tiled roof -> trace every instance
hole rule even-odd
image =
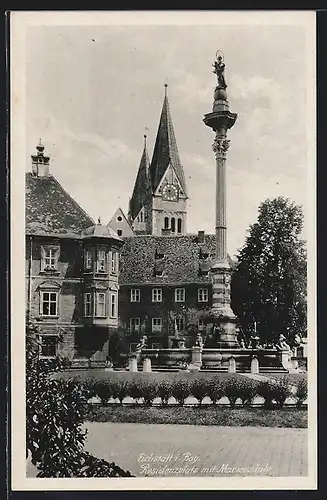
[[[169,105],[167,95],[165,95],[163,106],[158,129],[152,160],[150,166],[150,174],[153,193],[156,190],[170,163],[171,164],[185,194],[187,193],[184,171],[180,161],[175,134],[169,108]]]
[[[204,239],[204,243],[198,243],[198,235],[171,236],[161,236],[139,235],[128,238],[123,238],[125,242],[121,250],[120,265],[120,272],[119,281],[121,285],[152,284],[173,285],[177,284],[206,283],[211,283],[211,276],[204,273],[209,270],[212,259],[215,253],[215,235],[205,235]],[[201,257],[201,248],[205,248],[206,252]],[[163,269],[163,276],[158,275]]]
[[[26,234],[55,235],[61,236],[76,235],[80,236],[82,231],[95,223],[72,197],[68,194],[56,179],[51,175],[47,177],[40,177],[36,176],[31,173],[26,173],[26,191],[25,206]]]
[[[146,201],[146,196],[149,189],[151,188],[149,174],[149,159],[147,150],[146,143],[145,143],[135,183],[132,196],[129,203],[129,215],[133,221],[137,216],[144,205]]]

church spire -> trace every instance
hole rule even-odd
[[[144,145],[142,154],[137,175],[135,182],[132,196],[129,203],[129,218],[132,222],[137,216],[141,209],[146,203],[148,191],[150,187],[149,166],[149,158],[147,148],[147,136],[148,135],[144,134]]]
[[[186,195],[186,185],[183,167],[180,162],[176,139],[170,112],[167,92],[168,86],[166,82],[165,87],[165,94],[155,145],[152,159],[150,167],[150,174],[152,190],[154,193],[163,177],[169,165],[171,165],[177,177],[184,195]]]

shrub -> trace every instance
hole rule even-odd
[[[239,378],[233,377],[231,377],[224,380],[223,391],[224,395],[228,398],[230,405],[231,408],[235,408],[237,399],[241,398],[242,392],[242,383]]]
[[[213,404],[215,404],[223,397],[224,393],[224,385],[220,377],[215,377],[217,378],[210,379],[208,384],[207,387],[207,394],[210,398],[212,400]]]
[[[129,385],[127,380],[119,379],[112,379],[111,384],[112,396],[114,399],[118,399],[121,404],[123,400],[123,399],[128,396],[128,385]]]
[[[307,398],[308,395],[307,380],[306,378],[301,378],[298,382],[296,386],[296,390],[295,394],[296,400],[296,405],[299,409]]]
[[[114,389],[112,381],[108,380],[97,380],[94,385],[94,393],[100,398],[101,402],[103,405],[107,405],[109,399],[114,396],[113,395]]]
[[[129,471],[125,471],[118,466],[113,462],[109,463],[102,459],[98,459],[88,453],[84,453],[82,457],[80,470],[78,472],[77,477],[133,477]]]
[[[272,408],[273,406],[273,402],[275,395],[276,388],[274,383],[268,380],[267,381],[263,381],[259,382],[257,391],[258,395],[264,398],[264,405],[262,405],[266,408]]]
[[[172,387],[172,395],[176,400],[179,404],[183,405],[187,397],[190,396],[190,384],[188,380],[186,380],[180,379],[173,382]]]
[[[158,383],[158,395],[161,399],[162,403],[162,405],[167,406],[168,404],[169,399],[172,395],[172,383],[167,380],[163,380]]]
[[[241,400],[243,405],[250,405],[257,394],[258,386],[258,382],[252,379],[243,377],[245,378],[241,379],[240,379],[238,383],[239,387],[239,397]]]
[[[208,393],[208,382],[202,378],[196,378],[191,382],[190,387],[190,391],[191,395],[195,397],[199,402],[200,406],[201,404],[203,399]]]
[[[128,395],[135,400],[136,403],[142,396],[141,383],[140,379],[136,378],[135,378],[130,381],[129,381],[127,389]]]
[[[287,398],[292,395],[291,388],[290,390],[289,382],[286,377],[283,377],[274,384],[273,397],[274,401],[275,400],[279,407],[283,407],[284,404]]]
[[[147,380],[149,379],[142,379],[140,382],[140,387],[141,397],[143,397],[144,401],[147,405],[151,405],[153,401],[157,396],[158,398],[158,387],[157,383],[155,379]]]

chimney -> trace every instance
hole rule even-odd
[[[204,243],[205,241],[205,231],[201,230],[202,231],[198,231],[198,243]]]
[[[38,177],[49,177],[49,165],[50,157],[44,155],[44,147],[41,142],[41,138],[37,147],[36,146],[37,151],[36,155],[31,155],[32,163],[32,174]]]
[[[161,233],[162,231],[162,236],[169,236],[171,235],[171,231],[170,229],[166,229],[162,228]]]

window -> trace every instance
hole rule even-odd
[[[122,230],[121,229],[117,229],[117,232],[118,236],[122,236]]]
[[[110,307],[111,305],[111,317],[113,318],[117,318],[118,314],[117,313],[117,293],[115,292],[113,293],[111,293],[111,302]]]
[[[155,332],[161,332],[162,330],[162,318],[152,318],[152,331]]]
[[[84,256],[84,265],[85,269],[90,270],[92,269],[92,254],[91,250],[86,250]]]
[[[92,294],[89,292],[88,292],[84,294],[84,315],[85,317],[89,317],[92,316]]]
[[[162,302],[162,289],[160,288],[153,288],[152,291],[152,302]]]
[[[42,290],[41,295],[41,315],[46,316],[57,316],[58,314],[58,292],[43,292]]]
[[[42,271],[52,271],[57,270],[58,266],[58,262],[59,250],[58,248],[48,247],[41,247],[42,255],[42,260],[41,265]]]
[[[175,228],[176,230],[175,225],[175,218],[171,218],[171,232],[174,233],[175,233]]]
[[[199,288],[198,291],[198,302],[208,302],[208,289],[206,288]]]
[[[96,317],[105,317],[106,315],[105,300],[106,294],[102,292],[96,292],[96,304],[95,313]]]
[[[182,219],[180,218],[178,218],[177,223],[177,230],[178,234],[181,234],[182,230]]]
[[[143,220],[143,212],[141,212],[140,215],[140,221],[142,224]]]
[[[118,270],[118,252],[114,251],[112,251],[111,254],[111,272],[115,274],[117,274]]]
[[[130,318],[130,331],[133,332],[138,332],[140,329],[140,318]]]
[[[203,330],[205,326],[203,318],[199,318],[198,321],[198,329],[199,331],[203,331]]]
[[[185,302],[185,289],[183,288],[176,288],[175,291],[175,302]]]
[[[175,331],[179,332],[184,330],[184,322],[183,318],[178,317],[176,318],[175,319]]]
[[[47,357],[52,358],[56,356],[57,350],[57,344],[58,340],[57,336],[53,335],[41,335],[40,339],[41,343],[40,350],[40,355],[43,357]]]
[[[122,217],[120,216],[118,216],[117,219],[117,221],[122,221]]]
[[[164,229],[168,229],[169,227],[169,219],[170,218],[166,217],[164,219]]]
[[[100,272],[105,272],[106,270],[106,254],[104,250],[99,250],[98,252],[97,267],[97,271]]]
[[[131,293],[130,300],[132,302],[140,302],[140,289],[131,289]]]

